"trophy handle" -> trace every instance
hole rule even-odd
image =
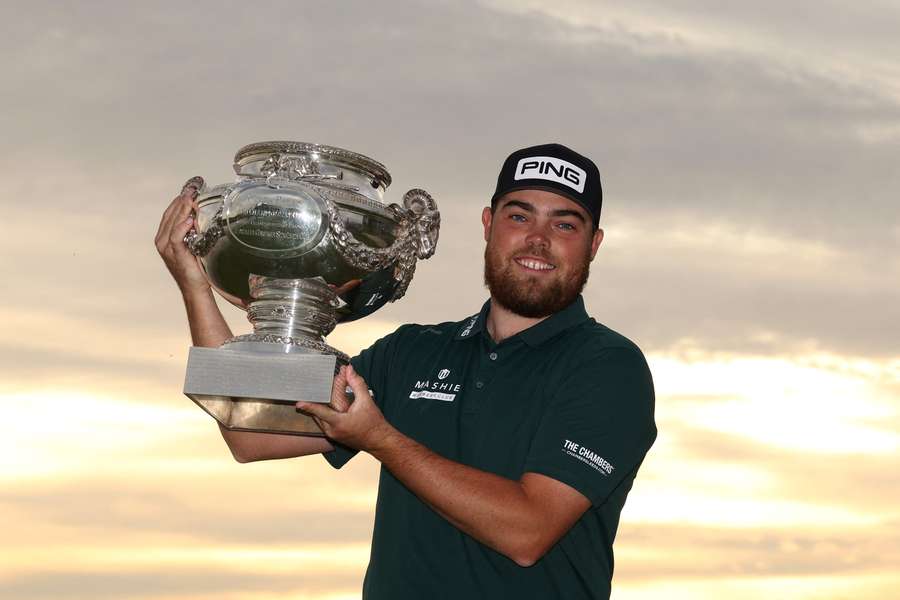
[[[336,205],[329,199],[325,200],[329,218],[329,231],[335,246],[349,264],[355,268],[369,272],[377,271],[395,263],[394,277],[398,284],[390,301],[395,301],[403,297],[414,274],[417,259],[427,259],[434,254],[439,236],[440,216],[435,200],[425,191],[420,189],[411,189],[404,194],[402,206],[392,202],[387,208],[398,224],[398,229],[394,242],[386,248],[374,248],[358,240],[344,225]]]
[[[193,226],[186,235],[184,241],[191,253],[199,257],[205,256],[220,238],[226,234],[227,223],[223,215],[221,207],[212,218],[212,222],[201,235]]]

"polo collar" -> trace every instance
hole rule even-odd
[[[483,331],[490,306],[490,299],[484,303],[479,313],[464,320],[460,323],[455,336],[455,340],[476,338]]]
[[[589,317],[585,310],[583,298],[580,294],[569,306],[514,336],[520,338],[529,346],[536,347],[563,331],[588,319]],[[455,339],[468,339],[476,337],[484,330],[491,303],[489,299],[484,304],[480,312],[460,322]]]

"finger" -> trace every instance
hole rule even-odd
[[[172,200],[167,208],[163,214],[163,220],[166,220],[171,217],[171,214],[176,211],[182,198],[184,194],[184,187],[180,193],[172,199]]]
[[[335,390],[331,400],[330,405],[335,411],[343,413],[349,409],[350,403],[345,393],[346,386],[340,390]]]
[[[159,224],[156,238],[157,242],[168,238],[169,228],[168,226],[171,220],[172,213],[176,210],[181,197],[180,195],[174,198],[163,213]]]
[[[352,365],[348,365],[347,370],[347,382],[353,391],[355,400],[358,400],[364,396],[366,397],[370,397],[369,390],[366,382],[355,370]]]
[[[330,424],[336,412],[328,406],[324,404],[311,402],[301,402],[296,402],[296,408],[316,418],[320,419],[325,423]]]
[[[168,234],[168,243],[172,245],[176,252],[180,253],[181,249],[184,245],[184,238],[186,234],[190,229],[194,221],[194,216],[192,212],[191,200],[185,197],[180,197],[180,204],[178,210],[172,215],[172,221],[167,230]]]
[[[334,380],[330,405],[335,410],[339,412],[346,412],[350,405],[349,401],[346,394],[347,383],[346,374],[346,367],[341,367],[338,374]]]
[[[184,220],[191,210],[191,199],[183,195],[178,195],[172,202],[162,218],[157,236],[157,244],[162,243],[166,243],[171,240],[173,226]]]
[[[189,216],[185,220],[173,226],[170,241],[173,245],[176,253],[189,252],[187,246],[184,242],[184,239],[193,226],[194,222],[193,217]]]
[[[336,295],[341,296],[361,284],[361,279],[353,279],[338,287],[336,286],[332,286],[334,289]]]
[[[311,416],[313,420],[319,428],[321,430],[326,434],[326,437],[330,432],[330,426],[317,417]]]
[[[174,220],[177,222],[182,220],[192,213],[194,200],[191,196],[186,196],[182,195],[179,200],[178,208],[175,214]]]
[[[179,195],[175,197],[163,214],[158,230],[158,238],[166,239],[170,228],[166,226],[171,224],[173,217],[172,215],[178,213],[184,208],[182,199],[186,198],[192,207],[195,205],[195,200],[205,184],[203,178],[199,176],[194,176],[187,180],[183,186]],[[177,216],[173,220],[180,220]]]
[[[205,183],[203,178],[200,176],[193,176],[185,182],[182,188],[182,195],[192,198],[196,198],[199,193],[204,187]]]

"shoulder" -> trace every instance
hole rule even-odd
[[[652,428],[655,400],[653,377],[643,352],[633,341],[612,329],[592,319],[589,319],[572,330],[569,343],[556,359],[565,365],[554,399],[555,404],[561,402],[575,410],[587,410],[590,415],[615,415],[618,423],[632,422]]]
[[[592,318],[589,318],[582,323],[568,331],[564,345],[567,358],[576,364],[600,360],[640,364],[646,366],[646,360],[639,346],[629,338]]]
[[[420,342],[431,345],[440,340],[450,340],[455,338],[477,319],[478,312],[458,321],[449,321],[428,324],[410,323],[401,325],[393,332],[381,339],[405,345],[414,345]]]

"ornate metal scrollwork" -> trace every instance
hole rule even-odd
[[[193,227],[183,239],[193,255],[204,258],[220,238],[226,234],[227,223],[220,208],[213,217],[209,226],[200,234]]]
[[[397,223],[397,232],[394,242],[386,248],[373,248],[357,239],[346,227],[340,217],[338,207],[330,200],[325,201],[329,218],[329,232],[335,245],[347,262],[356,268],[371,272],[380,270],[395,262],[394,278],[399,283],[390,301],[396,301],[404,296],[415,271],[417,259],[426,259],[433,255],[437,244],[440,221],[440,214],[432,197],[423,189],[411,189],[404,195],[403,206],[394,203],[386,207]]]
[[[270,182],[277,177],[283,177],[287,179],[296,181],[309,180],[343,180],[343,172],[331,173],[321,173],[318,162],[307,155],[286,155],[274,153],[260,166],[260,174]]]

